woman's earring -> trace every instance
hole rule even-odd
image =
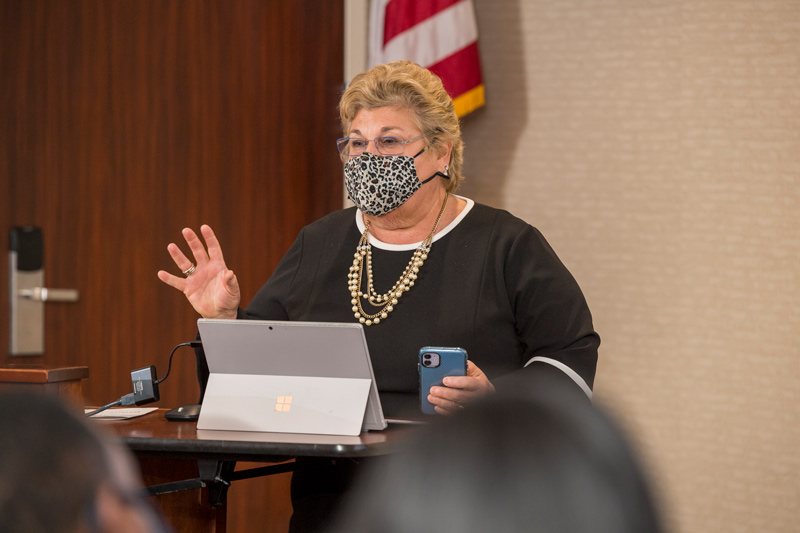
[[[449,170],[449,165],[445,165],[444,173],[446,177],[447,176],[450,174],[448,174]]]

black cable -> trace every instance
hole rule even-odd
[[[171,365],[174,353],[179,348],[185,346],[190,346],[196,348],[202,346],[202,343],[199,341],[191,341],[189,342],[181,343],[175,346],[172,350],[169,357],[168,364],[168,369],[164,377],[159,380],[155,381],[156,384],[159,384],[166,380],[171,370]]]
[[[135,394],[131,393],[124,396],[115,401],[88,413],[84,416],[90,417],[115,406],[128,406],[136,404]],[[198,340],[177,344],[172,350],[169,357],[168,365],[168,369],[164,377],[154,382],[155,386],[164,381],[168,376],[170,372],[173,355],[178,348],[184,346],[189,346],[196,348],[202,346],[202,342]]]
[[[85,417],[90,417],[112,407],[119,406],[129,406],[135,404],[134,394],[132,393],[124,396],[115,401],[88,413],[86,413]]]

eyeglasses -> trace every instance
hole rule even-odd
[[[337,149],[342,156],[353,157],[361,155],[367,149],[369,142],[373,142],[375,147],[380,154],[385,155],[400,155],[404,153],[405,145],[430,135],[432,131],[406,141],[396,137],[377,137],[371,140],[360,138],[341,138],[337,140]]]

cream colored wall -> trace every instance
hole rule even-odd
[[[800,0],[475,0],[488,105],[464,121],[467,183],[461,192],[479,201],[506,208],[540,228],[583,287],[603,341],[595,396],[618,413],[647,458],[663,499],[671,530],[689,533],[795,531],[800,529],[800,323],[798,275],[800,260]]]

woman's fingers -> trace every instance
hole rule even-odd
[[[463,408],[463,403],[453,400],[444,400],[440,398],[434,405],[435,405],[434,409],[440,414],[449,414],[454,413],[458,411]],[[428,399],[433,403],[430,398]]]
[[[186,283],[185,279],[172,275],[165,271],[161,270],[158,272],[158,276],[161,281],[183,292]]]
[[[482,386],[481,382],[475,377],[467,375],[469,376],[451,376],[443,378],[443,385],[449,388],[467,391],[476,391],[481,390]]]
[[[442,405],[447,405],[447,402],[459,403],[463,401],[467,398],[467,395],[463,389],[458,389],[445,386],[433,386],[429,392],[432,397],[443,400]]]
[[[184,228],[182,233],[191,250],[197,264],[198,265],[202,265],[208,261],[209,256],[204,245],[194,231],[189,228]],[[187,270],[191,265],[187,266],[181,270]]]
[[[170,243],[167,248],[169,253],[176,265],[182,273],[188,270],[194,265],[198,267],[210,261],[218,260],[224,264],[221,248],[217,239],[211,228],[207,225],[203,225],[200,229],[206,244],[204,246],[203,242],[191,228],[183,228],[182,234],[191,251],[194,258],[194,262],[186,256],[179,246],[174,243]],[[180,281],[180,277],[175,280],[161,279],[166,283],[177,288],[176,281]]]
[[[434,409],[437,413],[444,415],[452,414],[456,413],[463,408],[462,404],[452,403],[446,407],[439,406],[435,406]]]
[[[224,262],[222,251],[219,242],[210,226],[206,225],[201,225],[201,232],[205,241],[209,258],[213,261],[219,261]]]
[[[212,229],[207,225],[203,225],[200,230],[203,240],[190,228],[183,228],[182,234],[194,257],[194,262],[174,243],[170,243],[167,248],[170,255],[181,273],[174,275],[162,270],[157,273],[160,280],[183,293],[197,312],[206,318],[235,318],[240,300],[240,294],[238,282],[234,273],[226,268],[219,243]]]
[[[438,413],[451,413],[457,411],[466,403],[487,393],[494,391],[494,387],[482,371],[469,360],[467,376],[451,376],[443,378],[443,386],[432,387],[429,393],[428,401],[435,405]]]
[[[238,295],[239,291],[238,281],[233,271],[227,270],[223,276],[223,280],[229,293],[233,295]]]
[[[170,243],[167,248],[168,252],[172,258],[178,268],[182,271],[186,270],[190,268],[192,263],[185,255],[181,249],[174,243]]]
[[[466,400],[466,394],[460,389],[455,389],[444,386],[436,386],[431,389],[427,400],[435,406],[435,410],[441,414],[447,414],[457,411]]]

